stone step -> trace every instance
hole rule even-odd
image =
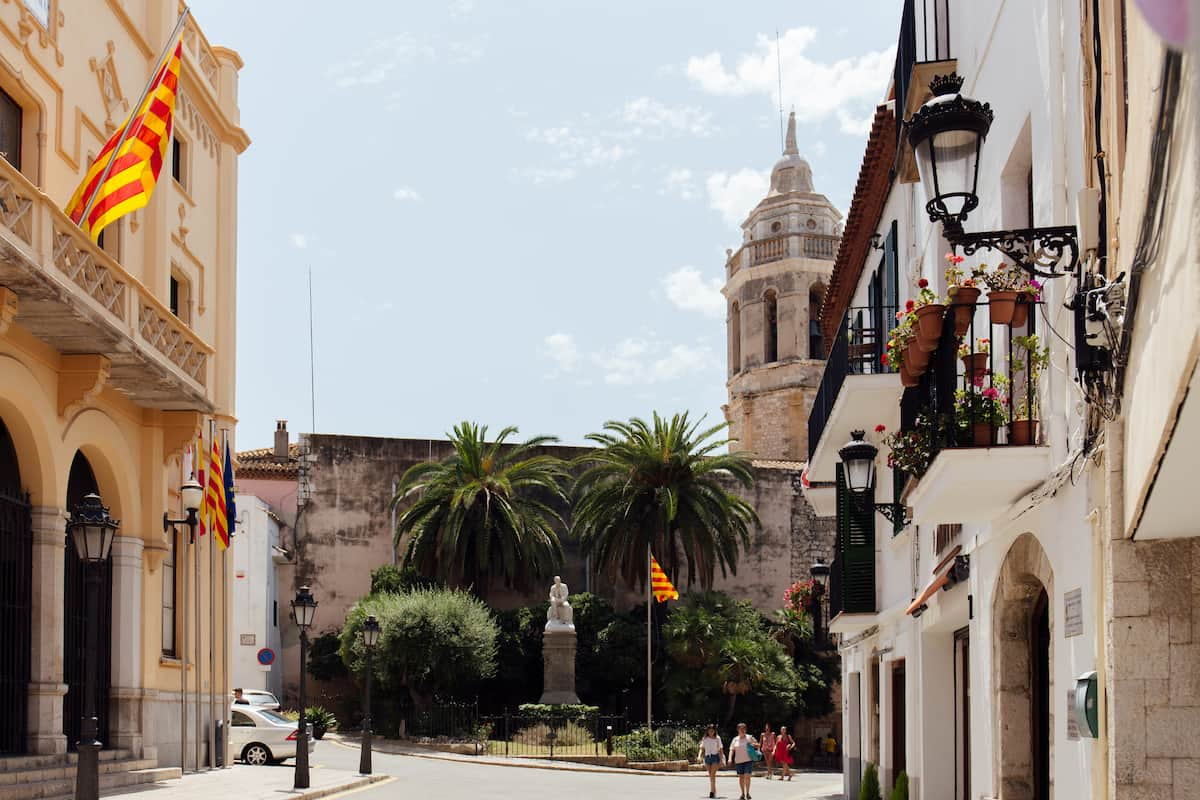
[[[66,764],[61,762],[57,764],[18,772],[12,771],[0,772],[0,787],[9,786],[20,783],[34,783],[40,781],[63,779],[73,779],[77,768],[74,763]],[[156,761],[151,759],[136,760],[132,759],[118,760],[105,759],[99,762],[99,771],[101,775],[151,768],[156,767]]]
[[[69,754],[0,756],[0,773],[11,772],[20,772],[57,766],[74,765],[77,761],[78,757],[76,753]],[[128,761],[132,755],[131,751],[119,749],[105,749],[100,751],[99,756],[100,763],[115,761]]]
[[[47,774],[37,778],[39,772],[31,771],[22,775],[30,779],[0,785],[0,800],[48,800],[52,798],[72,798],[75,790],[75,770],[73,765],[57,774],[52,770],[39,771]],[[101,791],[180,778],[182,773],[179,767],[155,767],[153,761],[145,760],[127,760],[129,761],[101,763],[100,785]]]

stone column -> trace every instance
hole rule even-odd
[[[138,536],[117,536],[112,545],[110,560],[112,579],[111,687],[110,692],[110,747],[132,751],[137,758],[143,754],[143,710],[142,669],[143,643],[142,582],[144,541]]]
[[[577,636],[573,625],[553,625],[546,628],[543,638],[544,678],[544,692],[539,702],[543,704],[576,704],[580,702],[575,691],[575,665]]]
[[[65,552],[65,512],[57,507],[45,506],[32,509],[32,579],[31,600],[30,679],[28,691],[28,723],[29,750],[31,754],[64,754],[68,746],[63,729],[63,702],[67,689],[63,679]]]

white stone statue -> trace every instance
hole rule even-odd
[[[561,576],[555,576],[553,584],[550,589],[549,596],[550,604],[547,613],[547,629],[568,627],[573,631],[573,612],[568,600],[569,589],[567,585],[561,581]]]

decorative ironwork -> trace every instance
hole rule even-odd
[[[853,501],[861,511],[871,509],[879,513],[895,526],[899,523],[901,527],[909,522],[908,508],[900,503],[873,503],[868,500],[868,493],[851,493]]]
[[[1032,275],[1045,278],[1055,278],[1074,273],[1078,265],[1079,251],[1078,234],[1075,226],[1065,226],[967,233],[947,225],[944,230],[947,240],[954,248],[961,248],[963,255],[970,256],[980,250],[995,250],[1003,254]]]

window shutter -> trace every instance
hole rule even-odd
[[[858,503],[854,501],[845,483],[843,467],[840,463],[836,465],[837,539],[838,559],[843,573],[840,588],[842,595],[842,609],[847,613],[874,613],[875,606],[874,507],[869,503]]]

